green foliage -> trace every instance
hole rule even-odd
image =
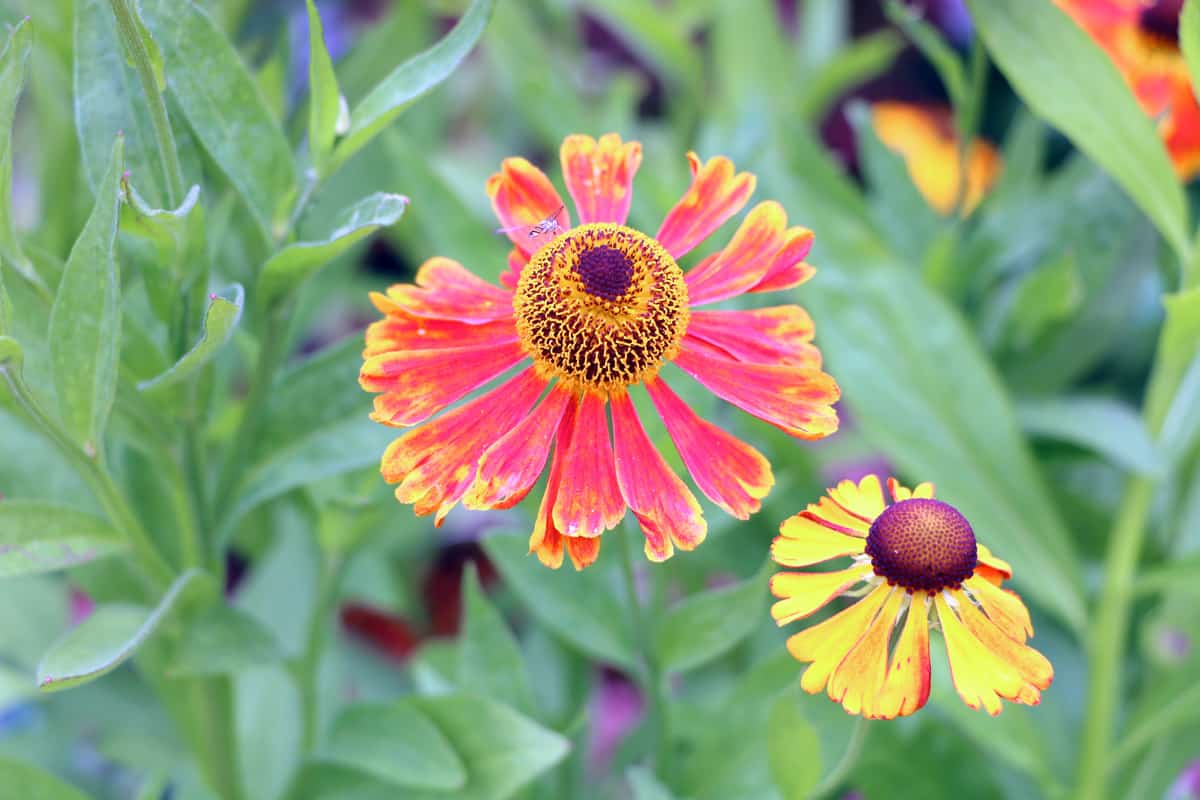
[[[40,501],[16,499],[0,504],[0,577],[55,571],[103,557],[121,553],[125,548],[124,537],[103,519],[69,508]]]

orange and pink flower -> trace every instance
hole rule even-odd
[[[668,386],[659,369],[670,361],[717,396],[801,439],[819,439],[837,430],[837,384],[822,369],[811,318],[796,304],[743,310],[696,309],[738,296],[794,288],[815,272],[804,262],[814,235],[803,227],[791,227],[779,203],[763,201],[748,213],[728,244],[684,273],[676,262],[747,205],[756,180],[721,156],[705,162],[689,153],[693,182],[653,237],[626,226],[635,174],[642,160],[641,146],[610,133],[597,140],[581,135],[568,136],[560,149],[564,180],[580,219],[573,226],[560,194],[542,171],[523,158],[507,158],[485,187],[512,247],[501,286],[491,285],[449,258],[433,258],[420,267],[414,284],[397,284],[371,298],[385,317],[368,328],[360,384],[377,395],[372,419],[396,427],[413,427],[388,446],[380,468],[399,500],[440,521],[459,502],[472,509],[511,508],[529,493],[549,464],[548,479],[529,545],[543,563],[558,568],[565,553],[579,570],[596,560],[601,536],[632,510],[642,529],[647,557],[658,562],[701,543],[707,531],[700,505],[647,435],[628,390],[643,385],[695,484],[718,507],[743,520],[759,509],[774,481],[769,463],[757,450],[700,417]],[[459,400],[503,376],[501,384],[451,409]]]

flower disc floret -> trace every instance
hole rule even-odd
[[[944,589],[957,589],[975,570],[977,563],[976,539],[969,523],[953,506],[934,499],[912,498],[890,505],[871,523],[864,552],[871,557],[875,573],[894,585],[899,585],[912,592],[936,593]]]
[[[582,388],[606,392],[654,378],[664,360],[674,359],[689,322],[688,293],[680,267],[656,240],[626,226],[604,223],[581,225],[554,239],[536,253],[522,272],[513,301],[517,331],[524,350],[534,360],[543,378],[556,377]]]

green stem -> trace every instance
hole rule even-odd
[[[146,97],[161,163],[166,182],[167,202],[172,209],[182,201],[184,180],[173,135],[150,57],[139,30],[139,24],[127,0],[109,0],[117,25],[119,35],[126,50],[130,56]]]
[[[31,422],[46,435],[75,466],[97,498],[109,519],[124,533],[143,572],[155,596],[161,594],[174,579],[174,572],[162,556],[109,474],[99,462],[99,456],[93,457],[86,453],[52,420],[45,414],[20,374],[7,366],[0,366],[0,372],[5,378],[12,394]]]
[[[242,800],[243,794],[238,761],[232,685],[230,677],[223,676],[196,680],[189,691],[188,714],[191,723],[195,725],[193,745],[205,776],[212,787],[223,800]]]
[[[295,666],[295,674],[301,695],[303,719],[302,753],[312,753],[318,744],[319,724],[319,680],[320,662],[330,625],[330,617],[336,605],[339,587],[344,570],[345,560],[338,557],[328,564],[324,562],[319,581],[317,596],[308,625],[304,651]]]
[[[656,775],[665,782],[669,782],[671,763],[670,753],[671,745],[663,676],[660,664],[655,653],[652,632],[645,621],[653,616],[643,608],[638,596],[633,555],[637,548],[637,531],[632,525],[626,524],[626,530],[630,541],[621,541],[618,548],[621,552],[621,565],[633,632],[642,658],[638,677],[647,700],[647,713],[655,732],[654,766]]]
[[[814,798],[821,798],[835,791],[844,781],[859,759],[866,737],[868,729],[867,720],[860,716],[856,719],[845,749],[840,760],[818,785],[812,791],[810,796]]]

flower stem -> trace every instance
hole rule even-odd
[[[330,624],[330,616],[337,602],[338,592],[346,560],[335,556],[331,564],[323,559],[316,600],[309,620],[304,650],[294,667],[296,680],[300,691],[302,706],[302,753],[312,753],[318,743],[319,723],[319,682],[320,663]]]
[[[866,737],[868,728],[867,720],[860,716],[856,719],[845,749],[840,760],[826,776],[812,791],[810,796],[814,798],[820,798],[830,794],[844,781],[859,759]]]

